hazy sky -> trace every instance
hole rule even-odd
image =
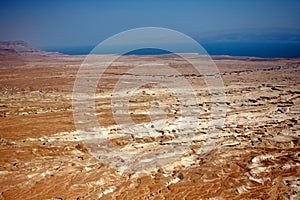
[[[25,40],[39,47],[54,46],[94,45],[112,35],[132,28],[148,26],[155,26],[169,28],[182,32],[193,37],[197,37],[202,35],[219,34],[235,31],[260,30],[266,31],[274,29],[292,31],[300,28],[300,0],[231,0],[226,1],[218,0],[203,1],[199,0],[172,0],[168,1],[160,0],[105,0],[52,0],[47,1],[29,0],[25,1],[7,0],[0,1],[0,25],[1,29],[0,34],[0,40]]]

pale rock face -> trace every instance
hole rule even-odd
[[[94,136],[85,137],[75,128],[72,110],[72,90],[76,74],[84,56],[69,56],[49,54],[23,53],[17,58],[6,52],[0,56],[0,153],[0,199],[162,199],[295,199],[299,198],[300,128],[299,122],[300,110],[300,100],[299,59],[286,60],[282,59],[240,59],[232,57],[217,57],[216,62],[225,86],[226,102],[213,102],[206,88],[205,81],[180,59],[174,60],[171,55],[144,57],[146,56],[125,56],[116,61],[103,75],[95,96],[95,112],[92,116],[98,120],[100,127],[89,127]],[[139,88],[129,100],[129,117],[136,126],[129,124],[116,124],[111,107],[111,94],[118,78],[131,68],[128,63],[150,64],[144,63],[146,58],[154,63],[171,63],[194,87],[197,98],[197,106],[188,101],[184,102],[193,108],[199,108],[200,112],[190,112],[191,116],[184,116],[180,102],[171,91],[152,84]],[[213,103],[220,105],[226,104],[227,108],[224,127],[214,127],[219,130],[217,135],[208,134],[209,122],[223,116],[211,117]],[[109,153],[109,149],[104,149],[99,140],[108,139],[111,146],[129,153],[123,164],[118,169],[109,164],[114,162]],[[110,161],[104,162],[93,156],[93,152],[102,152],[101,156],[106,156]],[[174,154],[177,142],[179,146],[185,144],[179,154]],[[119,98],[126,96],[126,91],[115,95]],[[216,138],[214,143],[204,143],[212,137]],[[14,44],[21,52],[24,44]],[[157,150],[167,147],[169,151],[162,153]],[[138,170],[128,172],[128,166]],[[197,127],[192,125],[196,117]],[[179,133],[183,137],[177,141]],[[152,165],[158,158],[162,160]],[[201,154],[205,148],[209,150]]]

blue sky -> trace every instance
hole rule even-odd
[[[300,1],[296,0],[264,0],[240,1],[230,0],[226,1],[216,0],[207,1],[195,0],[174,0],[170,1],[158,0],[113,0],[109,1],[95,0],[60,0],[44,1],[30,0],[26,1],[6,0],[0,1],[0,25],[1,29],[0,34],[0,40],[25,40],[39,47],[54,46],[68,46],[95,45],[111,35],[133,28],[149,26],[155,26],[173,29],[184,33],[200,40],[210,38],[213,40],[219,40],[225,34],[229,37],[237,37],[233,34],[251,34],[257,35],[261,34],[270,35],[277,31],[285,33],[294,33],[299,35],[300,21]]]

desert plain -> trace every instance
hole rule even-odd
[[[156,167],[138,164],[130,166],[137,171],[123,172],[109,164],[110,161],[102,162],[92,154],[93,148],[83,141],[74,122],[72,99],[74,84],[79,69],[86,56],[82,55],[72,56],[55,53],[42,52],[34,49],[30,51],[18,51],[1,49],[0,57],[0,199],[152,199],[299,199],[300,191],[300,59],[270,59],[243,57],[217,56],[211,57],[219,70],[218,76],[223,80],[226,102],[213,102],[207,89],[204,78],[185,62],[172,55],[155,55],[143,56],[129,55],[121,57],[111,65],[99,79],[95,101],[95,115],[101,126],[106,132],[112,145],[119,148],[126,148],[133,152],[143,153],[153,151],[169,144],[179,134],[193,133],[196,137],[192,139],[182,155],[171,162],[166,162]],[[180,104],[176,95],[166,88],[162,88],[154,84],[147,84],[134,92],[129,101],[129,115],[135,124],[148,124],[166,118],[166,125],[159,128],[152,126],[148,129],[154,133],[148,137],[137,137],[133,135],[119,134],[120,130],[114,118],[111,100],[115,85],[124,74],[134,80],[143,78],[127,72],[132,68],[133,63],[151,63],[164,62],[182,74],[177,77],[172,75],[161,78],[165,80],[179,78],[186,79],[193,87],[197,101],[196,106],[200,111],[198,127],[177,127],[175,121],[181,117]],[[212,107],[214,103],[227,106],[223,126],[218,128],[218,134],[212,148],[204,154],[199,154],[207,137]],[[149,118],[149,110],[152,105],[164,105],[165,116],[155,115]],[[139,161],[124,160],[126,164],[134,163]]]

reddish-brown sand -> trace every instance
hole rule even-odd
[[[91,155],[80,140],[74,125],[72,109],[72,91],[77,71],[85,56],[72,56],[32,53],[7,54],[2,53],[0,59],[0,199],[130,199],[299,199],[300,193],[300,65],[300,59],[258,59],[227,57],[215,57],[215,62],[218,67],[225,86],[227,110],[225,124],[213,149],[203,157],[191,153],[192,162],[183,161],[170,168],[163,168],[147,173],[120,173],[115,169],[99,161]],[[110,94],[117,79],[130,69],[129,63],[135,61],[148,61],[171,60],[174,68],[182,73],[199,93],[199,105],[205,112],[210,113],[209,97],[201,77],[193,76],[194,70],[168,56],[128,56],[122,58],[108,69],[102,79],[102,84],[98,88],[99,94]],[[142,123],[150,120],[149,116],[137,111],[148,109],[143,103],[152,101],[154,99],[173,103],[172,95],[158,94],[152,98],[143,93],[139,93],[132,97],[130,108],[132,112],[132,119],[137,123]],[[110,107],[101,107],[110,103],[110,98],[100,98],[96,104],[99,123],[108,128],[115,125]],[[117,145],[125,145],[129,142],[120,138],[113,142]],[[169,119],[177,115],[169,114]]]

